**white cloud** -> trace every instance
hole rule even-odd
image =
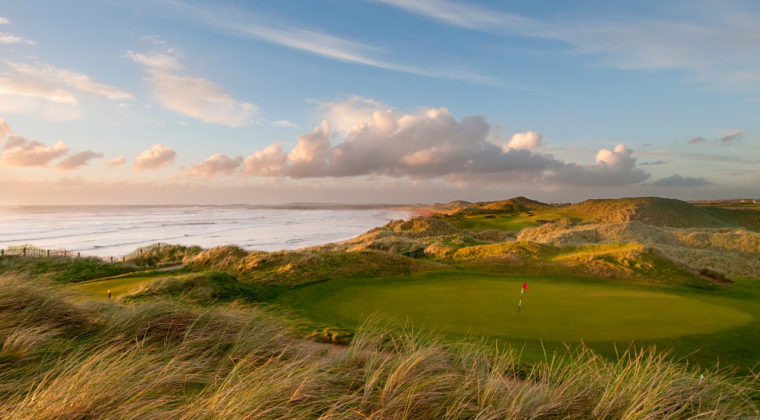
[[[112,159],[105,162],[106,166],[113,168],[120,166],[126,163],[126,159],[123,157],[118,157],[113,159]]]
[[[69,151],[68,147],[62,142],[58,142],[52,147],[36,141],[32,141],[18,136],[11,136],[3,147],[5,149],[0,157],[0,162],[8,166],[26,167],[37,166],[45,166],[53,160],[63,156]]]
[[[34,45],[37,43],[34,41],[25,39],[17,36],[10,33],[4,32],[0,32],[0,44],[25,44]]]
[[[131,51],[127,51],[126,56],[136,62],[152,69],[168,71],[174,71],[179,70],[183,67],[176,56],[165,53],[160,53],[156,52],[147,54],[136,53],[130,50]]]
[[[331,150],[330,139],[330,133],[331,129],[329,123],[325,120],[318,126],[313,129],[310,133],[299,135],[297,144],[288,155],[288,161],[290,162],[289,173],[294,176],[298,177],[319,176],[325,174]]]
[[[649,178],[649,174],[636,167],[636,159],[632,157],[633,151],[622,144],[618,144],[613,150],[605,149],[598,150],[595,163],[587,165],[581,165],[574,163],[566,164],[545,179],[549,182],[559,184],[570,184],[588,186],[620,186],[642,182]]]
[[[177,154],[173,148],[161,145],[162,144],[156,144],[149,149],[141,153],[135,160],[133,166],[133,170],[138,171],[157,169],[172,164],[176,158]]]
[[[377,111],[390,110],[388,106],[372,99],[354,95],[344,100],[320,103],[319,106],[324,112],[326,117],[334,128],[344,134],[348,133],[355,129],[359,129],[363,125],[373,122],[373,114]]]
[[[12,135],[13,133],[11,130],[9,125],[4,119],[0,118],[0,143],[4,142],[8,136]]]
[[[29,82],[0,78],[0,96],[20,96],[44,99],[51,102],[68,105],[78,105],[77,98],[71,93],[67,91],[50,87],[33,82]]]
[[[13,80],[5,78],[0,78],[0,112],[4,113],[30,115],[39,118],[57,121],[67,121],[77,119],[82,116],[82,112],[78,105],[78,100],[72,93],[61,89],[52,88],[39,83]]]
[[[97,153],[90,150],[86,150],[75,154],[64,159],[56,165],[56,168],[66,170],[70,170],[75,169],[88,164],[90,160],[103,157],[103,153]]]
[[[126,54],[136,62],[146,66],[146,79],[150,85],[157,102],[165,108],[183,115],[197,119],[204,122],[236,127],[244,126],[250,123],[252,117],[257,111],[256,105],[235,99],[214,83],[207,79],[177,74],[175,71],[181,68],[179,61],[171,55],[161,53],[147,55],[137,54],[130,51]]]
[[[250,169],[258,167],[253,163],[262,161],[273,162],[265,174],[301,178],[331,176],[340,177],[375,175],[398,177],[440,177],[455,174],[477,174],[498,173],[515,175],[511,179],[523,179],[526,174],[540,175],[545,169],[561,167],[562,163],[549,156],[518,149],[503,150],[497,145],[488,141],[490,126],[482,117],[467,117],[457,122],[446,108],[426,110],[415,114],[400,114],[389,108],[381,109],[382,105],[366,98],[354,97],[342,102],[334,102],[321,105],[328,118],[310,132],[299,136],[296,146],[288,153],[282,151],[280,146],[271,146],[246,160],[249,174],[262,174]],[[342,140],[333,145],[333,123],[347,131]]]
[[[8,24],[9,22],[9,20],[8,19],[1,16],[0,17],[0,24]]]
[[[226,155],[217,153],[204,160],[203,162],[193,166],[190,170],[190,174],[196,176],[201,176],[212,177],[221,174],[231,174],[238,170],[243,162],[243,158],[239,156],[234,158],[231,158]]]
[[[457,26],[478,30],[497,30],[526,31],[537,26],[536,22],[528,18],[516,15],[483,8],[473,4],[466,4],[443,0],[417,0],[413,1],[397,0],[375,0],[379,2],[401,8],[413,13],[427,16]]]
[[[509,149],[528,150],[539,148],[542,144],[543,136],[535,132],[529,131],[528,132],[518,133],[514,134],[510,140],[505,147],[505,150]]]
[[[164,45],[167,43],[157,35],[143,35],[140,39],[144,41],[146,41],[159,45]]]
[[[756,29],[760,26],[760,13],[740,2],[688,2],[681,6],[660,8],[658,17],[638,17],[620,13],[620,18],[577,17],[543,21],[462,2],[446,0],[419,0],[412,2],[397,0],[376,0],[383,3],[448,24],[505,36],[522,36],[556,41],[568,44],[572,53],[597,55],[606,65],[626,69],[682,68],[690,70],[696,79],[731,88],[760,85],[760,46]],[[681,12],[687,6],[690,13]]]
[[[221,29],[226,33],[232,32],[240,35],[257,38],[268,42],[336,60],[421,76],[449,80],[461,80],[492,85],[503,85],[503,83],[488,76],[460,69],[447,69],[440,66],[433,68],[424,68],[401,64],[377,57],[386,49],[354,41],[311,30],[281,26],[277,27],[253,23],[251,19],[242,20],[239,16],[225,15],[184,3],[176,0],[175,5],[198,16],[204,24]]]
[[[254,155],[248,156],[245,160],[245,173],[249,175],[258,176],[265,176],[280,175],[287,161],[287,154],[283,152],[282,145],[279,141],[256,153]]]
[[[280,121],[275,121],[271,123],[272,126],[286,128],[296,128],[297,126],[296,124],[290,121],[284,120],[278,120]]]
[[[133,99],[132,95],[116,87],[96,81],[84,74],[65,69],[57,68],[48,64],[40,63],[30,64],[11,62],[5,62],[17,72],[22,75],[35,78],[57,86],[64,86],[85,93],[105,97],[111,100],[116,100]]]

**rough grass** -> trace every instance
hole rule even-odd
[[[221,270],[236,274],[242,281],[292,286],[307,283],[339,278],[373,277],[404,274],[440,269],[440,264],[375,250],[368,250],[351,252],[343,251],[320,251],[314,250],[286,251],[270,253],[260,252],[246,252],[235,247],[222,247],[204,251],[190,261],[190,268]]]
[[[164,265],[180,264],[197,255],[203,250],[197,246],[189,246],[161,244],[161,246],[145,247],[143,252],[139,252],[135,251],[129,260],[131,263],[142,266],[148,266],[152,267]]]
[[[284,325],[266,313],[252,306],[226,305],[203,309],[166,302],[125,306],[116,303],[74,304],[57,289],[25,279],[3,278],[0,285],[0,417],[8,419],[47,418],[265,418],[533,418],[732,418],[758,416],[758,377],[738,378],[725,371],[699,370],[653,350],[623,353],[613,362],[582,348],[546,358],[543,362],[531,365],[522,363],[519,352],[509,349],[494,351],[476,344],[446,344],[435,337],[408,328],[400,330],[378,322],[362,325],[347,348],[312,343],[290,335]]]
[[[13,256],[3,256],[0,260],[0,274],[22,274],[34,277],[43,277],[64,283],[74,283],[97,278],[112,276],[135,271],[139,269],[134,263],[109,263],[96,258],[48,257]]]
[[[245,300],[254,302],[263,300],[270,297],[270,293],[263,285],[243,283],[229,273],[213,272],[194,273],[160,278],[148,283],[142,284],[119,298],[123,302],[133,302],[148,299],[171,297],[198,303],[208,304],[223,301]]]
[[[557,246],[533,241],[517,241],[464,247],[445,253],[433,248],[428,254],[433,257],[455,265],[495,272],[506,272],[531,274],[548,273],[574,274],[600,278],[619,279],[690,286],[709,289],[717,287],[715,280],[685,269],[658,254],[654,249],[639,243],[613,243],[566,246]]]
[[[635,242],[646,244],[657,251],[657,254],[695,272],[707,269],[735,277],[760,277],[760,233],[737,228],[682,228],[684,229],[653,226],[634,221],[608,224],[593,224],[571,227],[548,225],[523,230],[518,236],[518,240],[563,246],[580,246],[586,244],[605,244]]]

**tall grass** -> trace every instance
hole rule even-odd
[[[510,348],[496,350],[473,342],[452,344],[414,328],[393,326],[376,319],[367,320],[347,347],[315,343],[296,337],[279,318],[249,304],[231,303],[210,307],[184,306],[171,300],[124,305],[117,303],[78,303],[57,288],[19,278],[2,278],[0,288],[0,419],[63,418],[176,418],[181,419],[226,418],[485,418],[736,418],[759,415],[760,382],[757,377],[737,378],[721,370],[702,371],[655,350],[625,352],[615,361],[604,359],[585,348],[572,349],[531,366],[521,361],[520,352]]]

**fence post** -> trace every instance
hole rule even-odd
[[[79,252],[77,252],[77,257],[80,257],[81,255],[81,253]]]
[[[67,255],[67,252],[64,248],[63,253],[64,257],[68,256]]]
[[[49,257],[50,255],[50,250],[46,250],[46,256]]]
[[[122,257],[122,263],[126,262],[125,261],[125,258],[127,257],[123,256]]]
[[[23,254],[25,257],[27,253],[27,249],[25,246],[23,249]]]
[[[110,257],[110,262],[113,263],[113,256]]]

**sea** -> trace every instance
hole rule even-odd
[[[0,207],[0,249],[18,245],[32,245],[45,249],[78,252],[82,255],[105,257],[121,257],[140,247],[159,242],[184,245],[196,245],[205,248],[227,245],[236,245],[247,250],[275,251],[296,249],[349,239],[392,220],[410,218],[414,213],[403,209],[383,208],[321,208],[312,206],[301,208],[264,208],[257,206],[199,206],[68,206]]]

